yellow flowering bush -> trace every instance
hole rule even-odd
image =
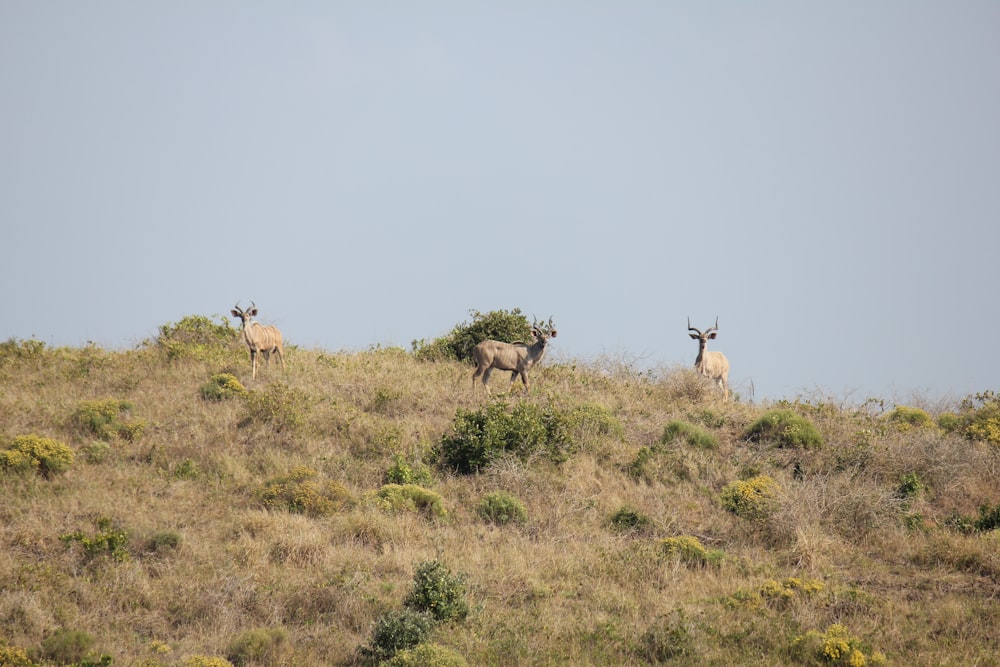
[[[34,435],[24,435],[15,438],[9,448],[0,452],[0,469],[18,471],[33,471],[47,478],[65,471],[72,463],[74,459],[74,453],[67,445],[52,439]]]
[[[722,503],[725,509],[743,518],[757,521],[765,519],[773,512],[777,504],[777,494],[780,488],[777,482],[769,476],[758,476],[745,480],[737,480],[726,485],[723,489],[721,495]]]
[[[833,624],[823,633],[813,630],[795,639],[793,643],[793,652],[804,661],[841,667],[878,667],[886,664],[885,654],[877,651],[866,653],[865,648],[859,639],[852,637],[843,624]]]
[[[304,466],[300,466],[292,469],[287,475],[269,480],[256,492],[256,496],[268,509],[280,509],[311,516],[322,516],[331,514],[351,504],[353,500],[349,492],[342,483],[331,481],[323,482],[316,480],[317,471]]]

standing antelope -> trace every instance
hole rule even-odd
[[[718,317],[714,326],[709,328],[703,333],[698,329],[691,326],[688,317],[688,330],[696,332],[689,334],[691,338],[699,341],[699,353],[695,362],[695,368],[703,375],[716,381],[723,392],[724,401],[728,401],[729,393],[728,382],[729,362],[723,353],[716,351],[711,352],[707,351],[707,344],[709,339],[717,338],[718,322]]]
[[[243,311],[237,303],[231,312],[233,317],[240,319],[242,323],[241,327],[244,340],[249,349],[252,365],[252,377],[256,379],[257,367],[257,353],[262,353],[269,368],[271,351],[277,353],[283,369],[285,369],[283,357],[283,344],[281,332],[275,326],[266,326],[250,319],[256,316],[258,311],[253,301],[250,309]]]
[[[477,367],[472,380],[475,390],[476,380],[480,378],[486,393],[491,394],[488,382],[493,369],[511,372],[510,386],[508,391],[512,390],[516,379],[519,375],[527,393],[531,392],[526,371],[543,359],[549,339],[558,336],[550,317],[547,326],[534,322],[531,330],[535,340],[531,345],[522,342],[508,343],[491,340],[486,340],[479,343],[473,348],[473,357]]]

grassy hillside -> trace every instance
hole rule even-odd
[[[35,341],[7,341],[0,353],[0,664],[233,665],[352,665],[387,660],[414,665],[803,664],[1000,665],[1000,452],[983,412],[997,407],[990,393],[943,414],[871,403],[859,406],[797,401],[763,405],[720,402],[713,387],[683,368],[648,373],[587,363],[547,364],[532,372],[533,392],[490,401],[471,390],[472,367],[455,362],[422,362],[398,348],[346,353],[288,348],[286,374],[273,365],[251,381],[248,355],[234,335],[193,318],[134,350],[50,349]]]

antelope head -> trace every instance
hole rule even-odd
[[[241,319],[243,325],[246,326],[249,322],[251,318],[256,316],[258,311],[253,300],[251,303],[251,307],[245,311],[239,306],[239,302],[236,303],[231,313],[233,317]]]
[[[698,329],[690,325],[690,320],[688,317],[688,330],[695,332],[689,334],[692,339],[700,340],[700,347],[703,352],[706,348],[708,339],[716,339],[718,328],[718,318],[716,318],[715,325],[702,332]]]
[[[546,340],[557,336],[557,331],[554,327],[553,322],[553,318],[550,316],[547,323],[539,322],[533,315],[532,334],[537,339],[542,340]]]

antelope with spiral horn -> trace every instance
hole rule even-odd
[[[519,375],[525,387],[525,393],[530,393],[527,371],[542,360],[545,354],[549,338],[558,336],[550,317],[547,325],[535,321],[532,327],[533,343],[529,344],[521,342],[507,343],[494,340],[485,340],[477,344],[473,350],[473,357],[476,364],[476,370],[473,376],[473,389],[475,389],[476,379],[480,379],[488,396],[490,394],[489,381],[490,374],[494,369],[511,372],[509,392]]]
[[[258,358],[258,354],[262,353],[269,368],[271,352],[276,353],[281,363],[282,370],[285,370],[282,334],[276,327],[263,325],[251,319],[256,316],[258,311],[254,303],[245,311],[239,307],[238,301],[231,312],[233,317],[241,320],[241,327],[244,341],[249,349],[252,365],[252,378],[256,378]]]
[[[722,390],[724,401],[728,401],[729,395],[728,377],[729,369],[729,362],[723,353],[716,351],[708,352],[707,347],[708,340],[717,338],[718,322],[718,317],[714,326],[709,328],[704,332],[691,326],[688,317],[688,330],[696,333],[689,333],[691,338],[699,341],[699,352],[695,362],[695,367],[699,373],[715,381]]]

